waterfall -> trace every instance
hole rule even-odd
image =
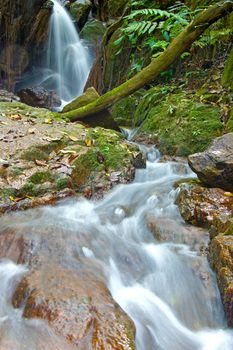
[[[59,0],[52,0],[53,4],[54,4],[49,26],[49,38],[47,52],[47,66],[46,75],[43,80],[44,80],[43,85],[50,90],[54,90],[57,92],[64,104],[70,101],[82,93],[90,70],[91,60],[87,49],[83,44],[74,25],[70,16]]]

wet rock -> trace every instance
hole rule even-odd
[[[33,272],[20,283],[13,298],[13,303],[16,308],[26,303],[23,316],[29,318],[41,318],[47,321],[57,334],[64,336],[68,341],[78,346],[80,350],[85,348],[96,349],[100,348],[104,350],[110,349],[114,350],[123,350],[134,349],[134,328],[131,322],[116,303],[112,299],[108,291],[102,282],[97,280],[95,276],[86,274],[52,265],[48,268]]]
[[[22,102],[30,106],[43,108],[52,109],[60,106],[61,102],[60,98],[58,96],[55,91],[49,91],[40,86],[34,86],[36,87],[27,88],[23,89],[18,92],[18,96],[20,97],[21,101]]]
[[[83,237],[76,232],[69,231],[69,243],[64,239],[62,229],[46,226],[46,229],[35,225],[24,226],[20,224],[20,218],[15,217],[17,224],[9,227],[9,219],[5,216],[2,222],[0,234],[0,258],[10,259],[20,264],[25,264],[29,267],[29,271],[19,284],[14,293],[12,301],[15,308],[23,307],[23,316],[28,319],[35,318],[46,320],[55,333],[80,350],[86,349],[119,350],[131,350],[135,349],[134,341],[135,331],[133,323],[123,311],[113,300],[105,285],[104,275],[95,263],[91,268],[82,255]],[[27,214],[35,218],[41,213],[33,211]]]
[[[211,242],[209,248],[209,260],[212,266],[215,270],[217,274],[217,278],[219,287],[221,294],[225,312],[228,323],[229,326],[233,327],[233,226],[230,227],[227,235],[220,235],[214,238]]]
[[[176,202],[178,204],[180,212],[185,221],[191,224],[198,226],[209,228],[213,225],[217,225],[218,222],[224,218],[227,220],[232,217],[233,201],[233,194],[218,188],[208,188],[194,182],[188,183],[181,184],[178,196]]]
[[[219,187],[225,190],[229,191],[233,191],[233,133],[229,133],[215,139],[209,149],[204,152],[191,155],[188,157],[189,164],[193,171],[197,174],[201,181],[207,185],[214,187]]]

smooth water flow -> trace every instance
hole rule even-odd
[[[49,30],[49,39],[47,53],[47,67],[48,71],[46,76],[44,82],[49,89],[57,91],[58,94],[63,101],[67,102],[78,96],[82,93],[90,70],[91,62],[88,50],[83,44],[74,25],[70,16],[59,0],[51,0],[54,4],[53,11],[50,21]]]
[[[200,251],[205,249],[208,239],[207,232],[184,224],[176,205],[174,204],[177,193],[173,186],[174,181],[195,176],[185,163],[159,162],[159,154],[157,149],[142,147],[148,157],[147,168],[137,171],[135,181],[131,184],[118,186],[101,201],[95,202],[84,200],[65,202],[56,207],[48,207],[17,214],[13,218],[3,217],[3,227],[12,227],[27,233],[48,231],[52,242],[60,243],[63,247],[63,254],[59,253],[59,258],[65,266],[76,266],[78,261],[95,271],[100,270],[113,297],[136,324],[136,345],[138,350],[233,350],[233,332],[226,329],[221,302],[214,275],[208,265],[206,258]],[[11,270],[7,269],[4,276],[0,274],[0,285],[12,275]],[[6,307],[1,307],[1,318],[9,314]],[[5,305],[7,295],[3,293],[1,304]],[[18,319],[18,327],[25,321]],[[23,267],[13,267],[20,272]]]

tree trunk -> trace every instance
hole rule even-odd
[[[199,14],[196,19],[187,26],[171,43],[163,53],[157,58],[152,60],[150,64],[132,78],[97,99],[93,102],[87,105],[72,111],[62,114],[62,116],[72,121],[76,121],[104,110],[123,98],[133,93],[156,78],[161,72],[166,70],[174,61],[178,59],[183,52],[187,51],[195,40],[199,38],[202,33],[213,23],[225,15],[233,11],[233,1],[221,1],[215,5],[208,8]]]

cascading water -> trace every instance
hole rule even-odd
[[[185,225],[175,204],[176,192],[173,187],[174,181],[195,176],[186,164],[169,162],[163,163],[159,162],[157,149],[143,147],[148,157],[147,168],[137,171],[135,181],[131,184],[118,186],[100,202],[93,202],[85,200],[66,202],[56,207],[47,207],[8,217],[3,218],[2,226],[20,229],[27,233],[48,228],[53,230],[56,241],[60,240],[64,246],[64,255],[59,257],[66,266],[74,266],[77,260],[95,271],[101,267],[112,296],[133,320],[136,327],[136,346],[138,350],[231,350],[233,346],[233,332],[226,329],[221,302],[214,275],[208,265],[206,258],[192,248],[196,243],[206,245],[207,238],[196,229]],[[149,228],[148,220],[156,221],[162,238],[167,240],[155,239]],[[0,265],[0,285],[2,286],[7,276],[12,276],[12,270],[6,269],[5,275],[1,274],[2,265]],[[74,245],[72,237],[80,238],[81,245]],[[9,311],[3,308],[0,316],[9,315]],[[17,327],[24,323],[23,318],[17,318]],[[16,272],[22,269],[12,264]],[[7,336],[1,323],[0,330]],[[51,339],[46,348],[52,348]],[[29,339],[33,344],[33,338],[27,333]],[[36,345],[25,349],[36,349]],[[3,294],[2,299],[6,299],[7,295]]]
[[[87,48],[85,48],[68,13],[59,0],[52,0],[54,5],[49,27],[49,40],[47,54],[47,62],[48,74],[43,84],[52,90],[56,90],[58,94],[63,101],[68,102],[82,93],[90,70],[91,60]]]

